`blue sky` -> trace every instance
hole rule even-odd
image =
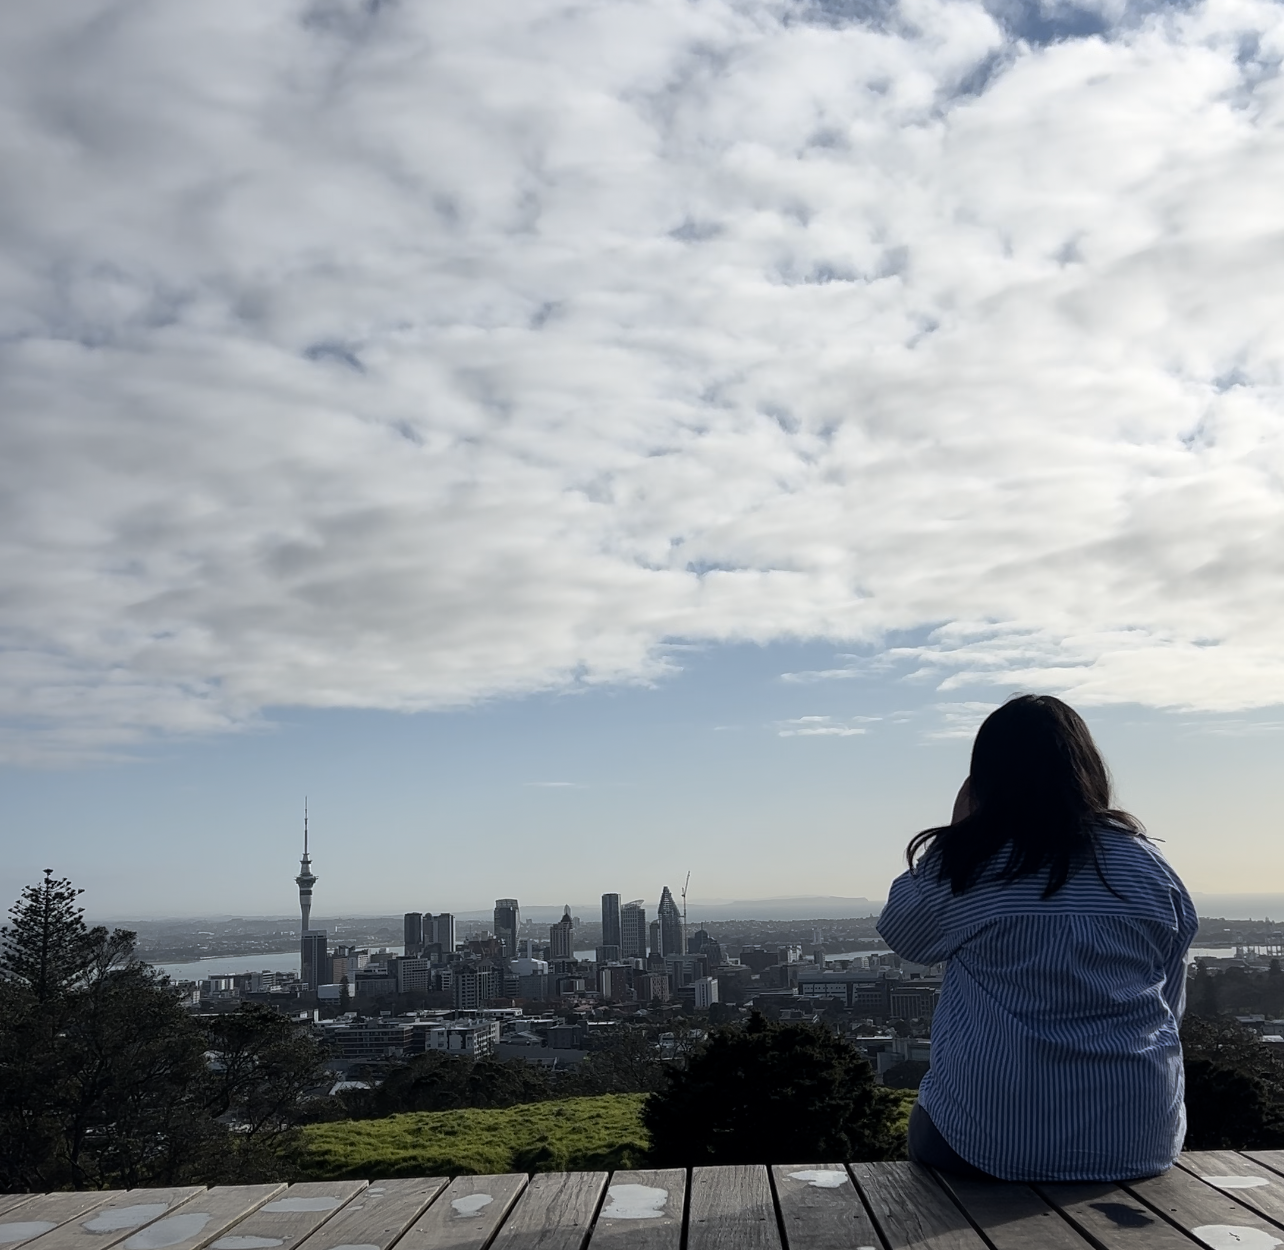
[[[1057,691],[1091,715],[1132,801],[1200,889],[1255,892],[1279,876],[1278,730],[1284,698],[1284,245],[1284,6],[1271,0],[1159,4],[1106,0],[684,0],[399,2],[76,0],[0,12],[0,151],[10,176],[0,234],[0,751],[10,891],[56,849],[102,910],[157,910],[163,881],[180,909],[275,910],[278,857],[305,791],[315,797],[318,836],[344,840],[345,911],[380,906],[380,883],[410,864],[461,906],[514,890],[549,903],[599,892],[597,864],[646,897],[690,866],[708,896],[881,892],[906,832],[946,812],[976,715],[1014,689]]]
[[[834,667],[832,645],[713,646],[679,652],[680,671],[651,687],[617,687],[505,700],[456,713],[279,712],[271,729],[146,750],[133,764],[12,772],[5,777],[3,823],[24,833],[4,868],[10,893],[48,862],[72,873],[102,914],[291,913],[304,792],[311,801],[317,915],[475,908],[507,894],[536,904],[586,903],[607,889],[653,901],[692,871],[692,901],[812,895],[881,898],[912,832],[945,819],[968,759],[969,731],[995,691],[969,690],[974,699],[946,701],[930,685],[880,667],[859,677],[800,681],[785,676]],[[1127,706],[1086,711],[1116,774],[1120,798],[1143,819],[1196,891],[1266,893],[1284,868],[1273,827],[1284,796],[1278,768],[1279,730],[1266,716],[1192,717]]]

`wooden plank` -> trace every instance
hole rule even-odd
[[[210,1250],[291,1250],[323,1225],[367,1186],[367,1182],[350,1180],[293,1184],[286,1193],[269,1201],[210,1243]]]
[[[583,1250],[609,1178],[605,1172],[589,1173],[542,1173],[534,1176],[494,1242],[495,1250]]]
[[[1284,1175],[1284,1151],[1270,1150],[1266,1151],[1250,1151],[1236,1152],[1246,1158],[1266,1167],[1276,1173]]]
[[[687,1250],[780,1250],[782,1245],[768,1173],[764,1166],[719,1166],[694,1169],[692,1175]]]
[[[129,1237],[133,1232],[156,1221],[205,1191],[204,1185],[170,1188],[138,1189],[123,1193],[82,1216],[69,1222],[29,1243],[33,1250],[106,1250]]]
[[[1087,1236],[1105,1250],[1193,1250],[1194,1242],[1124,1190],[1109,1183],[1058,1183],[1034,1185],[1035,1189]]]
[[[1207,1184],[1180,1168],[1175,1168],[1157,1177],[1124,1184],[1127,1190],[1186,1231],[1211,1250],[1240,1250],[1246,1246],[1260,1247],[1265,1250],[1284,1243],[1276,1226],[1238,1202],[1228,1193]]]
[[[480,1250],[487,1246],[528,1183],[525,1174],[464,1176],[455,1179],[396,1244],[396,1250]]]
[[[0,1215],[6,1214],[36,1196],[29,1193],[0,1194]]]
[[[902,1250],[909,1247],[924,1247],[933,1250],[985,1250],[985,1243],[929,1172],[917,1164],[894,1162],[890,1163],[854,1163],[850,1165],[852,1174],[870,1207],[877,1227],[892,1250]]]
[[[775,1165],[771,1169],[786,1246],[805,1250],[876,1250],[880,1243],[872,1222],[846,1169],[840,1164],[814,1164],[810,1165]]]
[[[687,1173],[682,1169],[666,1170],[617,1172],[611,1177],[606,1196],[591,1237],[591,1249],[620,1247],[624,1250],[679,1250],[682,1232]]]
[[[285,1190],[284,1183],[216,1187],[206,1191],[173,1213],[134,1233],[121,1244],[124,1250],[200,1250],[230,1230],[233,1226]]]
[[[1284,1222],[1284,1178],[1263,1165],[1236,1152],[1228,1151],[1186,1152],[1179,1159],[1180,1166],[1202,1180],[1277,1223]]]
[[[964,1180],[939,1172],[936,1177],[996,1250],[1029,1250],[1032,1246],[1046,1250],[1085,1250],[1092,1245],[1028,1185],[1011,1183]]]
[[[421,1215],[448,1184],[447,1178],[408,1178],[374,1181],[305,1240],[303,1250],[388,1250]]]
[[[82,1191],[55,1193],[31,1196],[0,1219],[0,1247],[11,1250],[59,1227],[122,1195],[124,1191]]]

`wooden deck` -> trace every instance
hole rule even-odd
[[[954,1182],[907,1163],[704,1168],[684,1170],[433,1178],[32,1195],[0,1195],[0,1250],[356,1250],[695,1250],[1044,1250],[1267,1250],[1284,1244],[1284,1157],[1282,1152],[1188,1154],[1164,1177],[1127,1184],[1021,1185]]]

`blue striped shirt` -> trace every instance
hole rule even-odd
[[[919,1101],[947,1142],[969,1163],[997,1177],[1014,1181],[1112,1180],[1156,1174],[1172,1166],[1185,1135],[1184,1081],[1178,1029],[1185,1002],[1186,953],[1198,927],[1194,907],[1181,881],[1150,843],[1110,829],[1099,837],[1101,870],[1122,899],[1109,891],[1089,863],[1049,900],[1040,898],[1047,874],[1001,883],[992,874],[957,898],[938,876],[939,858],[930,851],[914,870],[895,879],[878,930],[901,957],[925,964],[947,961],[944,982],[932,1025],[932,1064],[921,1085]]]

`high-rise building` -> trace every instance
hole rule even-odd
[[[331,983],[332,972],[327,947],[327,932],[323,930],[304,932],[301,941],[301,980],[305,988],[315,992],[320,985]]]
[[[566,906],[563,917],[555,924],[550,927],[550,960],[568,960],[574,958],[574,929],[568,906]]]
[[[416,957],[421,953],[424,943],[424,916],[420,913],[409,912],[404,914],[403,925],[403,934],[404,954],[408,957]]]
[[[658,918],[650,923],[649,930],[649,948],[651,956],[663,959],[663,940],[661,923]]]
[[[452,914],[444,912],[433,916],[431,924],[431,941],[441,946],[443,954],[447,956],[453,954],[456,944],[455,919]]]
[[[601,943],[604,948],[615,947],[618,951],[622,946],[620,894],[616,893],[606,893],[601,896],[602,931]]]
[[[647,927],[645,909],[642,899],[626,903],[621,909],[621,957],[627,960],[632,958],[645,959],[647,952]]]
[[[666,956],[674,954],[684,954],[682,915],[668,887],[664,886],[658,907],[658,917],[661,928],[661,953]]]
[[[708,1010],[711,1006],[719,1001],[717,980],[710,976],[698,977],[691,983],[694,991],[693,998],[693,1005],[696,1010]]]
[[[503,954],[505,958],[514,958],[518,954],[517,937],[520,920],[519,905],[517,899],[496,899],[494,911],[494,923],[495,935],[503,943]]]

